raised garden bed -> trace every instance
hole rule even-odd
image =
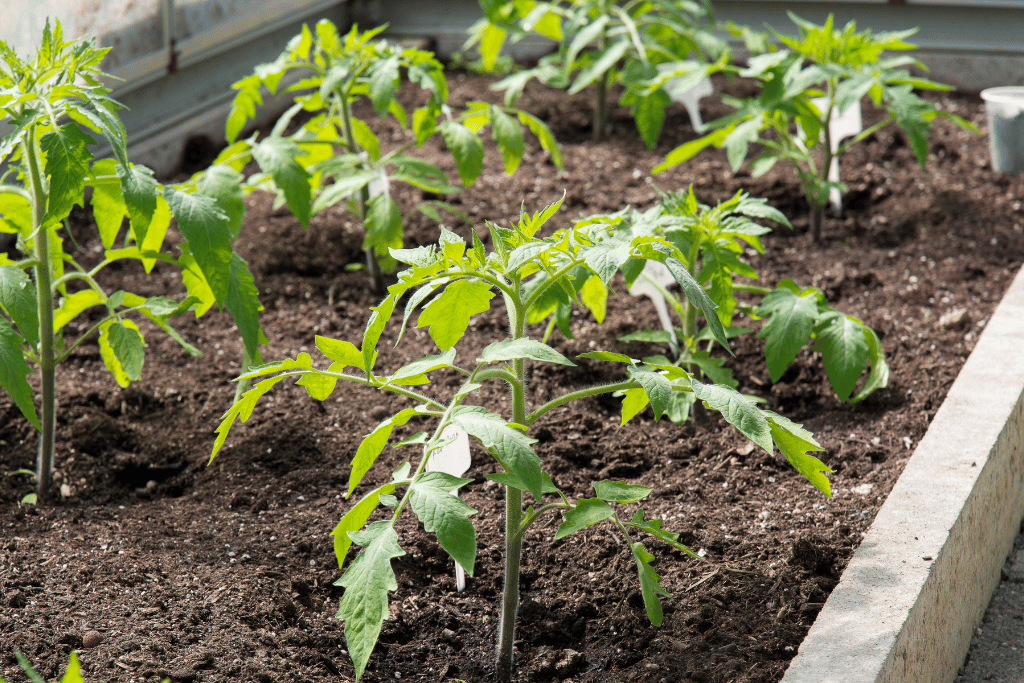
[[[618,400],[593,399],[582,412],[556,411],[533,432],[539,453],[560,487],[574,495],[590,495],[584,483],[600,477],[624,478],[656,489],[647,510],[708,556],[705,563],[659,549],[655,565],[672,595],[661,629],[647,623],[626,549],[602,530],[554,544],[554,519],[527,534],[517,661],[520,681],[778,681],[932,418],[1022,260],[1024,179],[990,172],[986,140],[938,122],[927,170],[918,168],[902,134],[885,130],[843,159],[847,215],[826,225],[824,247],[811,246],[799,186],[782,166],[757,180],[730,172],[723,153],[711,152],[651,180],[669,190],[692,184],[708,204],[742,189],[766,198],[795,221],[796,235],[780,229],[766,240],[767,253],[747,255],[769,284],[786,277],[822,288],[835,306],[877,329],[892,370],[889,388],[852,407],[837,403],[818,361],[807,352],[777,385],[770,383],[758,340],[739,340],[733,365],[742,389],[815,432],[833,469],[834,499],[826,500],[791,468],[756,450],[724,422],[678,426],[644,417],[618,429]],[[88,677],[95,680],[349,680],[352,674],[340,625],[333,617],[341,591],[329,533],[343,512],[347,466],[362,436],[399,404],[374,392],[352,389],[321,405],[297,389],[281,387],[232,438],[211,469],[206,466],[217,419],[231,403],[241,347],[227,315],[179,323],[179,330],[206,355],[192,360],[171,341],[154,335],[141,382],[119,391],[104,369],[96,345],[82,345],[59,372],[58,469],[68,497],[49,509],[17,506],[28,484],[13,476],[1,482],[0,670],[7,680],[22,680],[11,651],[23,650],[47,678],[58,675],[70,651],[103,640],[81,654]],[[493,466],[478,452],[464,499],[476,508],[481,550],[476,575],[463,593],[455,593],[451,562],[433,540],[407,520],[399,531],[408,555],[396,561],[399,589],[365,680],[486,681],[492,657],[500,575],[501,498],[483,478]],[[563,146],[567,171],[563,176],[533,147],[518,174],[506,179],[493,153],[481,181],[455,198],[475,224],[448,226],[465,237],[486,219],[508,224],[523,202],[533,210],[567,193],[556,228],[578,214],[648,206],[657,198],[648,176],[665,151],[695,136],[682,113],[671,118],[656,152],[648,154],[623,111],[614,112],[615,135],[607,143],[589,143],[589,99],[530,87],[520,104],[549,122]],[[359,260],[360,237],[350,215],[322,213],[308,233],[266,196],[253,196],[237,248],[250,263],[261,293],[270,360],[313,348],[314,333],[354,340],[377,299],[366,291],[366,274],[344,272],[345,264]],[[594,348],[644,354],[616,338],[658,323],[652,307],[627,296],[621,286],[603,325],[582,314],[574,318],[575,341],[554,337],[553,346],[570,358]],[[7,471],[34,466],[35,434],[6,396],[0,400],[0,467]],[[542,395],[606,379],[603,366],[583,360],[577,369],[537,370],[530,389]],[[152,277],[130,268],[111,274],[139,293],[174,291],[178,284],[158,267]],[[394,365],[435,350],[426,334],[411,334],[381,364]],[[481,78],[453,76],[454,101],[494,96]],[[983,126],[977,97],[943,96],[943,106]],[[409,243],[434,243],[437,227],[421,216],[405,224]],[[492,329],[498,317],[483,313],[472,325]],[[390,472],[402,456],[395,450],[378,472]],[[507,398],[497,388],[485,401],[496,408]],[[710,119],[726,110],[708,99]],[[438,150],[431,160],[451,165]],[[402,196],[403,209],[420,197]]]

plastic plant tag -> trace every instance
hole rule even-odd
[[[688,113],[694,130],[699,134],[704,134],[705,128],[699,111],[699,102],[701,98],[712,95],[714,92],[711,80],[706,77],[690,88],[684,89],[680,87],[683,77],[677,77],[667,81],[664,85],[664,89],[673,101],[684,106]],[[659,70],[664,70],[661,64]]]
[[[368,184],[368,191],[370,198],[384,195],[385,196],[390,194],[390,182],[388,176],[383,171],[379,171],[374,179],[370,180]]]
[[[468,432],[453,424],[449,424],[443,431],[441,435],[441,441],[453,440],[432,453],[426,467],[426,471],[442,472],[459,478],[471,467],[471,457]],[[465,571],[458,562],[455,562],[457,591],[461,592],[465,589],[466,581]],[[455,488],[451,493],[457,496],[459,491]]]
[[[840,182],[840,170],[838,157],[835,155],[842,140],[857,135],[863,130],[862,113],[860,102],[851,105],[843,112],[833,109],[829,125],[831,144],[831,151],[833,155],[829,169],[828,180],[836,183]],[[841,191],[834,187],[830,190],[829,197],[830,205],[837,214],[841,214],[842,208]],[[828,98],[812,98],[811,100],[822,112],[828,105]]]
[[[647,260],[644,269],[629,288],[629,293],[636,297],[647,296],[652,300],[663,328],[671,335],[671,349],[674,356],[678,357],[679,346],[678,341],[672,321],[669,315],[666,299],[656,284],[666,288],[674,284],[675,280],[666,266],[656,261]]]

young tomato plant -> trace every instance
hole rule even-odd
[[[417,465],[402,465],[388,483],[369,492],[344,515],[333,533],[340,568],[352,543],[364,548],[337,583],[345,588],[339,609],[357,678],[362,675],[388,612],[388,593],[398,588],[390,561],[404,554],[394,527],[400,515],[410,508],[456,563],[472,576],[478,539],[470,518],[475,511],[452,493],[473,481],[430,470],[431,455],[451,441],[449,427],[453,425],[474,437],[496,460],[500,470],[487,477],[505,486],[505,574],[498,639],[497,681],[510,682],[522,543],[525,531],[543,514],[556,510],[564,515],[556,539],[605,520],[624,534],[635,562],[648,618],[658,626],[663,618],[659,596],[667,595],[651,565],[654,557],[635,536],[644,533],[689,553],[658,519],[647,519],[643,509],[624,514],[617,506],[637,503],[652,491],[647,487],[607,481],[594,482],[595,497],[574,499],[559,489],[532,448],[531,427],[551,410],[586,397],[623,390],[623,425],[649,404],[658,418],[668,407],[675,392],[691,392],[771,454],[775,446],[818,488],[829,496],[828,468],[809,453],[820,449],[810,433],[781,416],[761,409],[730,387],[700,381],[683,367],[642,362],[617,353],[591,352],[582,357],[623,364],[625,372],[622,381],[570,391],[539,406],[531,406],[526,393],[528,363],[574,364],[553,348],[530,335],[527,313],[555,288],[587,302],[587,290],[606,291],[611,276],[630,259],[662,261],[710,320],[718,321],[711,301],[683,264],[683,256],[672,242],[652,234],[624,240],[603,217],[583,220],[542,240],[536,233],[559,206],[559,202],[531,216],[525,214],[511,230],[489,224],[493,251],[488,252],[475,234],[471,246],[449,231],[442,231],[438,245],[391,251],[394,258],[409,264],[370,317],[361,344],[316,337],[317,348],[332,362],[328,369],[315,369],[308,354],[260,368],[246,375],[259,380],[224,416],[211,458],[221,449],[236,418],[249,419],[259,398],[284,378],[293,377],[317,400],[325,400],[342,380],[400,394],[417,403],[380,423],[361,443],[353,460],[347,495],[354,493],[396,429],[414,419],[432,419],[433,429],[401,442],[423,448]],[[399,328],[399,339],[419,308],[417,327],[427,327],[440,352],[420,358],[386,375],[375,371],[380,337],[408,293]],[[456,348],[474,315],[487,311],[498,292],[508,318],[509,337],[495,339],[474,361],[457,363]],[[511,387],[511,414],[499,415],[471,402],[483,384],[496,380]],[[442,372],[463,380],[453,393],[431,383],[430,374]],[[365,524],[380,504],[393,509],[383,519]],[[722,324],[710,324],[715,338],[727,345]],[[523,509],[526,494],[535,504]]]
[[[802,347],[812,343],[813,350],[821,353],[828,378],[840,401],[859,401],[888,384],[889,370],[876,333],[862,322],[831,307],[822,292],[815,288],[802,289],[786,278],[774,289],[743,283],[738,278],[758,279],[756,271],[741,258],[745,246],[764,252],[760,237],[771,230],[752,219],[767,219],[790,227],[788,219],[761,199],[755,199],[742,192],[712,208],[698,202],[691,186],[688,192],[662,193],[662,200],[646,212],[635,212],[621,218],[621,230],[626,236],[657,235],[674,244],[683,256],[680,261],[694,279],[704,284],[708,296],[717,306],[714,319],[705,319],[705,327],[700,327],[701,308],[687,296],[679,297],[651,278],[640,261],[627,261],[622,268],[628,285],[643,277],[654,284],[679,316],[680,324],[673,332],[645,330],[625,336],[620,340],[669,343],[676,364],[689,368],[690,372],[731,387],[738,387],[723,359],[711,356],[715,338],[709,324],[716,321],[724,326],[728,339],[753,330],[731,325],[736,311],[766,320],[758,336],[765,339],[765,359],[772,381],[777,382]],[[669,417],[678,422],[686,419],[694,396],[677,392]],[[759,305],[738,303],[736,293],[762,298]],[[867,366],[871,367],[859,391],[853,393]],[[668,363],[667,357],[654,357],[653,362]]]
[[[259,325],[257,293],[245,262],[232,251],[231,242],[241,224],[240,191],[232,177],[211,175],[220,181],[161,187],[146,167],[131,164],[126,156],[126,133],[116,113],[120,106],[108,97],[98,65],[107,51],[90,42],[66,42],[59,23],[52,28],[47,24],[39,50],[33,60],[23,60],[0,41],[0,109],[13,130],[0,140],[0,162],[12,166],[0,181],[0,232],[17,235],[17,250],[27,256],[17,261],[0,252],[0,256],[0,383],[27,419],[41,431],[37,477],[37,499],[45,499],[50,493],[56,412],[55,369],[84,341],[97,333],[101,356],[121,387],[140,377],[144,360],[144,336],[132,317],[147,317],[195,356],[199,353],[169,326],[168,318],[193,309],[198,316],[216,304],[231,311],[245,344],[245,366],[261,364],[259,344],[266,343]],[[96,277],[109,264],[126,259],[140,260],[148,273],[158,260],[178,266],[189,295],[183,301],[106,290]],[[94,218],[105,253],[99,263],[84,266],[64,248],[61,231],[74,204],[84,205],[86,187],[91,188]],[[185,240],[179,258],[161,250],[172,216]],[[92,307],[105,309],[100,319],[72,340],[70,323]],[[29,383],[29,360],[41,368],[41,416],[37,415]],[[95,159],[87,146],[95,142],[91,133],[105,137],[116,158]],[[117,248],[126,215],[131,227]]]
[[[556,165],[562,167],[561,153],[547,125],[528,113],[483,102],[468,102],[466,111],[457,117],[447,105],[448,89],[442,66],[430,52],[391,45],[376,37],[384,27],[360,33],[356,27],[341,37],[332,23],[322,19],[312,33],[306,25],[275,62],[257,67],[254,73],[232,86],[238,91],[227,121],[227,139],[233,143],[262,101],[261,86],[276,93],[283,79],[295,72],[302,77],[285,88],[285,92],[295,92],[295,103],[278,121],[270,136],[258,141],[254,138],[230,146],[221,158],[239,170],[254,157],[264,173],[249,179],[250,186],[275,191],[307,229],[310,217],[327,207],[342,204],[348,207],[365,226],[364,248],[374,290],[382,293],[381,269],[391,273],[397,264],[389,255],[389,248],[402,248],[402,215],[389,190],[392,181],[409,184],[431,194],[442,195],[459,191],[436,165],[405,153],[440,132],[455,161],[462,184],[469,187],[482,172],[484,149],[479,130],[489,124],[509,175],[517,169],[525,150],[523,124],[535,134]],[[366,122],[353,115],[353,104],[365,96],[382,119],[391,114],[404,130],[411,127],[414,139],[388,152]],[[409,115],[395,97],[403,78],[428,92],[427,102]],[[438,207],[464,217],[455,207],[442,201],[427,201],[416,207],[438,221]],[[285,135],[297,114],[304,111],[312,116],[293,133]]]
[[[786,161],[796,169],[810,208],[810,226],[814,242],[820,242],[824,210],[830,190],[838,185],[827,178],[832,160],[893,122],[903,129],[922,168],[927,160],[928,130],[936,117],[944,117],[969,130],[978,131],[972,124],[957,116],[940,110],[914,93],[914,89],[949,90],[953,88],[910,74],[904,67],[911,65],[924,69],[924,65],[909,56],[884,57],[882,53],[913,50],[916,46],[904,40],[918,30],[872,34],[869,29],[857,33],[855,21],[838,30],[831,14],[821,27],[788,13],[801,32],[798,38],[776,35],[783,47],[772,44],[768,38],[745,27],[733,30],[743,36],[753,56],[739,75],[760,81],[762,94],[744,99],[726,97],[722,99],[737,111],[708,124],[713,132],[675,148],[654,171],[660,172],[686,161],[708,146],[726,147],[730,164],[737,170],[746,160],[749,144],[757,143],[764,149],[750,164],[754,178],[767,172],[777,161]],[[834,155],[829,124],[834,112],[843,113],[849,106],[857,106],[865,95],[886,112],[887,117],[838,145]],[[813,100],[823,98],[826,103],[822,109]]]
[[[727,44],[708,29],[713,15],[710,2],[683,0],[556,0],[548,2],[532,0],[479,0],[486,16],[472,28],[468,47],[477,44],[485,67],[493,67],[506,40],[514,42],[534,32],[559,44],[555,53],[542,58],[537,67],[516,73],[494,85],[495,89],[505,90],[506,104],[514,104],[531,78],[574,94],[593,84],[595,88],[593,139],[602,139],[608,126],[610,88],[618,83],[626,87],[620,104],[627,105],[648,148],[654,149],[672,100],[662,86],[671,79],[680,78],[676,86],[681,90],[691,88],[707,75],[725,66]]]

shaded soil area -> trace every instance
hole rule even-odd
[[[811,430],[825,449],[820,458],[832,467],[833,499],[824,498],[784,461],[758,450],[720,419],[675,426],[646,412],[620,428],[618,399],[592,399],[547,415],[531,432],[547,471],[568,496],[590,497],[594,479],[623,479],[655,489],[644,509],[706,557],[703,562],[653,543],[654,565],[670,595],[660,629],[647,622],[631,555],[623,543],[599,525],[555,543],[555,516],[535,525],[526,538],[517,639],[517,682],[778,682],[871,520],[921,437],[1024,256],[1024,178],[991,172],[986,140],[937,121],[926,169],[917,166],[904,134],[891,128],[877,133],[842,161],[843,180],[850,186],[844,216],[826,221],[824,246],[814,246],[806,233],[806,206],[793,172],[781,166],[757,179],[730,171],[723,152],[713,150],[656,178],[649,173],[669,149],[695,136],[684,111],[672,112],[657,150],[647,152],[624,108],[615,108],[609,140],[590,143],[588,92],[572,97],[531,85],[520,105],[548,120],[562,144],[567,168],[561,175],[532,140],[519,173],[507,178],[493,146],[479,183],[452,198],[473,221],[448,225],[462,236],[487,238],[484,218],[507,225],[524,205],[534,211],[566,193],[565,206],[551,223],[562,228],[579,215],[652,205],[656,185],[671,191],[693,184],[702,202],[713,203],[745,188],[790,215],[797,229],[779,228],[765,240],[766,252],[745,255],[768,285],[787,277],[823,289],[833,305],[868,322],[879,334],[892,371],[890,385],[860,404],[839,404],[816,355],[806,350],[777,384],[770,381],[759,339],[738,338],[730,364],[742,390]],[[345,510],[349,464],[363,436],[406,402],[361,387],[341,386],[322,404],[286,383],[277,386],[208,466],[217,421],[231,403],[242,345],[226,313],[183,318],[175,325],[204,355],[193,359],[153,327],[142,326],[149,346],[142,380],[121,391],[105,370],[95,341],[81,345],[58,373],[60,405],[56,465],[62,496],[51,508],[18,505],[32,485],[23,475],[0,479],[0,673],[9,681],[24,681],[12,652],[20,649],[48,679],[60,675],[70,650],[79,649],[89,681],[349,681],[353,674],[336,610],[342,591],[330,533]],[[476,446],[466,490],[480,536],[476,573],[462,594],[455,590],[452,561],[410,515],[399,524],[404,556],[394,562],[399,587],[364,681],[489,681],[501,581],[502,496],[499,487],[483,478],[497,466]],[[366,274],[344,270],[360,258],[360,228],[351,216],[333,208],[317,216],[308,232],[266,195],[253,195],[237,248],[253,270],[263,303],[267,361],[313,350],[315,334],[357,341],[376,297],[368,292]],[[601,326],[586,311],[574,314],[572,341],[555,334],[551,344],[569,358],[596,348],[642,356],[661,349],[617,341],[624,334],[659,324],[650,301],[629,298],[620,282]],[[0,397],[0,469],[34,468],[37,436],[6,395]],[[613,377],[609,364],[580,360],[578,368],[535,366],[529,391],[536,401]],[[103,272],[103,286],[149,294],[183,291],[178,277],[158,266],[150,276],[131,266]],[[506,335],[500,308],[474,317],[461,358]],[[421,191],[400,188],[409,245],[436,242],[438,225],[411,210]],[[379,362],[385,369],[437,350],[423,330],[413,330]],[[497,96],[483,79],[452,75],[453,102]],[[943,94],[941,105],[984,127],[980,99]],[[75,214],[75,238],[82,253],[100,250],[87,210]],[[363,487],[386,480],[406,453],[388,448]],[[505,390],[495,384],[479,400],[489,409],[507,409]],[[453,163],[436,144],[422,151],[457,178]],[[375,121],[377,130],[396,142],[404,133]],[[728,109],[707,98],[705,120]],[[737,93],[746,85],[719,83],[718,87]],[[454,386],[439,375],[437,392]],[[880,115],[866,106],[868,123]]]

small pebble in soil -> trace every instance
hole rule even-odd
[[[388,416],[388,412],[386,408],[382,405],[378,405],[371,409],[369,413],[371,417],[378,420],[382,420]]]
[[[82,644],[84,648],[93,648],[102,644],[104,640],[103,634],[95,630],[90,630],[84,634]]]

